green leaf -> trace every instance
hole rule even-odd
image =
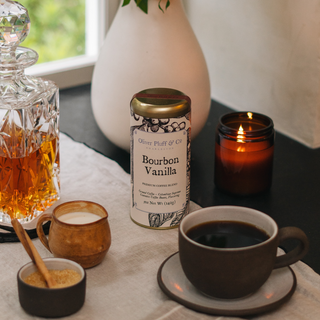
[[[131,0],[123,0],[123,2],[122,7],[123,7],[129,4]]]
[[[135,0],[136,3],[139,8],[147,14],[148,12],[148,0]],[[122,7],[123,7],[129,4],[131,0],[123,0]],[[158,5],[159,9],[164,13],[164,11],[161,6],[161,1],[163,0],[159,0]],[[167,0],[165,8],[167,9],[170,5],[170,0]]]
[[[161,6],[161,1],[163,0],[159,0],[158,5],[159,9],[164,13],[164,12]],[[165,8],[167,9],[170,5],[170,0],[167,0]]]
[[[164,13],[164,12],[161,6],[161,0],[159,0],[158,5],[159,9]]]
[[[139,8],[147,14],[148,12],[148,0],[135,0],[136,3]]]

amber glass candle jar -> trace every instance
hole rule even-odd
[[[215,174],[214,179],[216,187],[228,193],[239,195],[250,195],[260,193],[267,190],[271,187],[272,179],[273,156],[274,150],[274,134],[273,121],[268,117],[261,114],[250,112],[233,112],[225,115],[221,117],[216,132],[215,155]]]

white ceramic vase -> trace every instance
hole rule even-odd
[[[134,94],[147,88],[160,87],[172,88],[182,91],[191,98],[191,130],[193,139],[201,131],[208,117],[211,102],[209,76],[204,56],[184,11],[181,0],[172,0],[170,5],[163,13],[158,7],[159,0],[149,0],[147,15],[131,0],[130,4],[124,7],[120,7],[107,35],[94,70],[91,93],[93,113],[98,125],[106,137],[120,148],[129,151],[130,137],[130,102]],[[162,1],[162,6],[165,7],[165,1]]]

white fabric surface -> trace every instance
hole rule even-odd
[[[75,142],[65,135],[61,133],[61,199],[54,205],[71,200],[88,200],[96,202],[104,206],[108,212],[112,238],[112,243],[105,259],[100,265],[87,270],[87,285],[86,300],[82,309],[77,313],[68,317],[70,319],[96,319],[121,320],[140,319],[144,320],[227,319],[231,318],[205,315],[186,308],[168,298],[157,285],[157,272],[160,265],[167,257],[178,250],[177,229],[165,230],[153,230],[140,227],[130,220],[130,177],[118,164],[82,144]],[[320,276],[302,262],[298,262],[292,267],[297,277],[297,289],[290,301],[274,311],[251,318],[265,320],[281,319],[286,320],[320,320]],[[6,243],[0,245],[0,320],[29,319],[36,318],[26,314],[20,306],[18,296],[16,275],[20,267],[31,260],[20,243]],[[43,258],[52,256],[42,245],[37,238],[34,243]],[[191,210],[195,210],[198,206],[192,203]]]

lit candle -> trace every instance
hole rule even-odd
[[[274,132],[272,120],[268,117],[261,114],[249,112],[235,112],[221,116],[216,133],[215,156],[215,185],[221,190],[232,194],[241,195],[249,195],[263,192],[271,188],[274,145]]]

